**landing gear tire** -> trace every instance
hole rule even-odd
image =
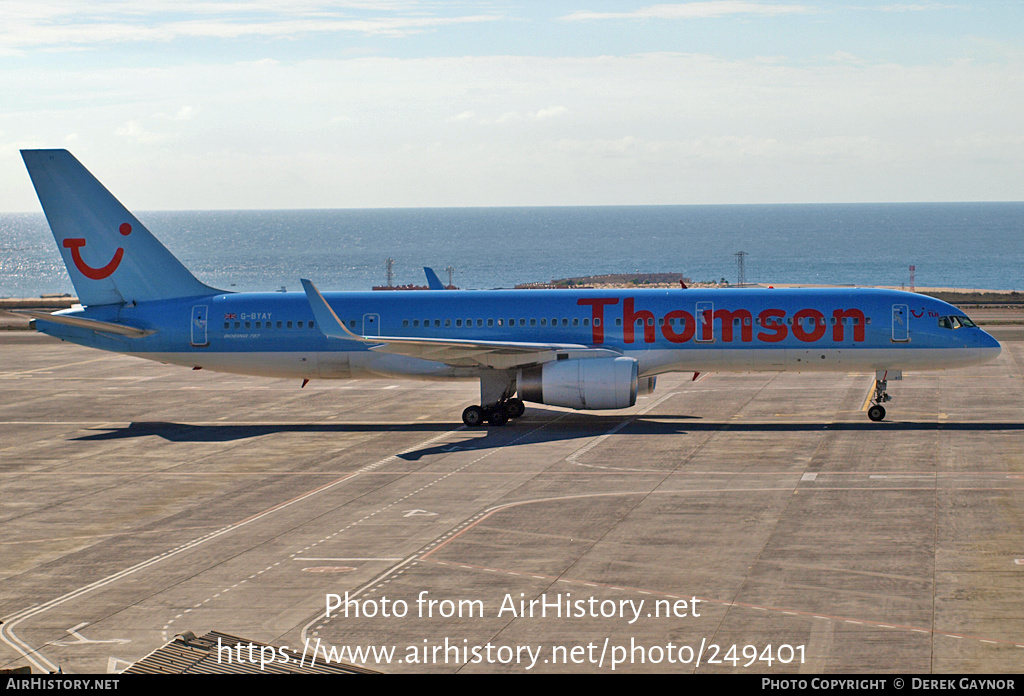
[[[493,426],[503,426],[509,421],[509,414],[503,405],[499,404],[491,409],[487,416],[488,423]]]
[[[506,402],[505,409],[510,419],[520,418],[525,412],[525,404],[521,399],[513,398]]]
[[[871,421],[878,422],[882,421],[885,417],[886,411],[882,404],[893,400],[887,392],[887,380],[876,378],[875,389],[871,399],[872,405],[868,410],[868,416]]]
[[[466,408],[462,415],[462,419],[465,425],[471,427],[475,427],[481,425],[484,420],[484,414],[483,409],[479,406],[474,405]]]

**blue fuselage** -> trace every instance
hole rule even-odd
[[[999,352],[999,344],[950,304],[922,295],[899,291],[866,289],[675,289],[655,290],[578,290],[403,291],[324,294],[337,316],[355,335],[569,344],[614,351],[638,359],[642,376],[676,370],[770,370],[941,369],[985,361]],[[121,337],[40,321],[40,330],[76,343],[182,364],[243,373],[302,377],[357,376],[361,373],[416,376],[473,376],[473,369],[440,364],[433,370],[422,360],[383,355],[363,356],[346,367],[335,359],[335,375],[330,374],[331,354],[367,354],[372,344],[329,337],[320,331],[304,293],[224,293],[215,295],[126,305],[93,306],[70,314],[156,331],[145,338]]]

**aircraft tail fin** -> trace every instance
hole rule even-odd
[[[429,267],[423,267],[428,283],[428,288],[431,290],[442,290],[446,289],[445,287],[433,269]]]
[[[206,295],[222,292],[200,282],[67,150],[22,150],[22,156],[80,302],[84,305],[117,304]]]

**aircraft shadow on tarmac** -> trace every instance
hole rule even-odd
[[[105,428],[100,432],[73,438],[77,441],[103,441],[157,436],[172,442],[229,442],[282,433],[412,432],[439,433],[458,429],[458,424],[450,422],[418,423],[289,423],[202,425],[184,423],[137,421],[123,427]],[[683,415],[643,415],[618,432],[629,435],[681,435],[704,432],[771,433],[819,431],[826,430],[871,433],[886,431],[919,431],[936,430],[956,432],[1024,431],[1024,423],[1008,422],[864,422],[739,423],[734,421],[699,421],[699,417]],[[403,459],[415,461],[427,455],[590,438],[605,434],[623,422],[622,416],[584,416],[562,422],[553,418],[546,424],[537,417],[538,412],[528,412],[527,416],[513,425],[463,430],[453,437],[463,436],[459,442],[449,441],[396,455]]]

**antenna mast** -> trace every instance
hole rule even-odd
[[[738,280],[737,285],[742,287],[746,284],[745,269],[745,257],[748,252],[740,251],[734,254],[737,260]]]

